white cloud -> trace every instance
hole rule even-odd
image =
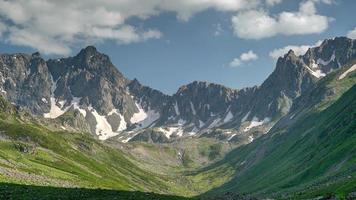
[[[252,50],[249,50],[249,51],[240,55],[240,59],[243,61],[247,61],[254,60],[258,59],[257,53],[256,55]]]
[[[49,0],[0,0],[0,18],[7,22],[7,33],[2,35],[2,39],[14,44],[28,46],[39,50],[43,53],[52,54],[66,54],[70,53],[71,46],[80,45],[89,41],[93,43],[105,40],[112,40],[122,44],[128,44],[134,42],[141,42],[150,39],[157,39],[162,37],[162,33],[155,29],[151,28],[145,30],[136,28],[127,24],[126,20],[132,17],[137,17],[144,20],[162,12],[174,12],[180,20],[187,21],[196,13],[209,9],[214,9],[220,11],[236,11],[254,7],[258,5],[260,0],[182,0],[178,1],[166,0],[107,0],[103,1],[91,0],[65,0],[61,1]]]
[[[153,30],[151,29],[147,31],[137,31],[133,26],[127,25],[125,25],[118,28],[113,29],[111,28],[101,28],[95,27],[91,29],[91,31],[86,33],[86,36],[104,40],[106,39],[113,40],[117,41],[117,42],[122,44],[126,44],[143,41],[150,39],[158,39],[162,37],[162,33],[157,30]]]
[[[290,45],[280,48],[279,48],[272,50],[269,54],[270,57],[274,59],[278,59],[280,57],[284,56],[289,50],[293,50],[294,52],[297,56],[302,55],[304,55],[308,49],[313,47],[318,46],[323,42],[321,40],[312,45]]]
[[[154,1],[156,5],[159,10],[168,11],[172,11],[177,13],[177,17],[181,20],[186,21],[196,13],[205,10],[210,9],[214,9],[220,11],[236,11],[248,8],[252,8],[256,6],[260,3],[260,0],[181,0],[177,1],[167,0],[149,0],[147,1]]]
[[[234,58],[229,64],[230,67],[237,67],[241,65],[242,63],[240,59],[238,58]]]
[[[37,33],[33,33],[24,29],[12,28],[9,29],[10,33],[7,39],[7,41],[11,42],[13,44],[18,45],[22,45],[32,47],[36,49],[41,52],[45,52],[48,54],[66,55],[70,53],[70,48],[64,45],[59,43],[51,38],[46,37],[45,35],[41,35]]]
[[[241,12],[231,18],[234,31],[234,34],[238,37],[246,39],[260,39],[275,36],[279,34],[288,35],[299,35],[316,33],[320,33],[327,29],[328,25],[329,19],[328,17],[317,14],[315,6],[315,1],[311,0],[300,3],[298,12],[282,12],[275,16],[271,16],[268,12],[261,10],[252,10]]]
[[[218,22],[215,26],[214,36],[218,36],[221,35],[224,31],[221,24],[219,23]]]
[[[242,53],[239,57],[240,58],[234,58],[229,64],[230,67],[237,67],[244,63],[244,62],[253,61],[251,60],[256,60],[258,59],[258,55],[256,54],[251,50],[247,51],[249,52]]]
[[[356,39],[356,27],[352,30],[351,30],[347,33],[347,37],[352,39]]]
[[[266,0],[266,4],[269,6],[273,6],[282,2],[282,0]]]

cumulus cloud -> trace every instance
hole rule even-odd
[[[244,63],[244,62],[253,61],[251,60],[256,60],[258,59],[258,55],[256,54],[251,50],[248,50],[250,51],[241,54],[238,58],[234,58],[229,64],[230,67],[237,67]]]
[[[195,13],[210,9],[214,9],[220,11],[236,11],[254,7],[258,5],[260,0],[182,0],[178,1],[164,0],[124,0],[120,1],[114,0],[99,1],[95,0],[65,0],[61,1],[49,0],[0,0],[0,18],[7,22],[5,29],[0,23],[0,35],[2,32],[2,39],[12,44],[28,46],[48,54],[69,54],[72,46],[85,43],[89,41],[94,43],[105,40],[111,40],[120,44],[126,44],[161,38],[163,34],[158,30],[153,28],[143,29],[139,29],[130,25],[125,21],[132,17],[137,17],[143,20],[167,11],[176,13],[178,19],[185,21],[189,20]]]
[[[189,18],[196,13],[205,10],[210,9],[214,9],[218,11],[236,11],[249,8],[252,8],[260,4],[260,0],[181,0],[177,1],[167,0],[147,0],[150,1],[154,1],[156,6],[159,10],[170,11],[176,12],[178,19],[185,21],[189,20]]]
[[[312,45],[288,45],[284,47],[275,49],[270,52],[269,51],[269,56],[274,59],[279,59],[277,58],[281,57],[287,53],[288,53],[289,50],[293,50],[295,54],[299,56],[300,55],[304,55],[308,49],[314,47],[319,46],[322,42],[320,39],[319,41]]]
[[[316,33],[320,33],[328,28],[329,17],[317,14],[317,11],[315,7],[316,0],[310,0],[301,3],[297,12],[282,12],[275,16],[270,15],[269,13],[263,10],[250,10],[243,12],[238,13],[237,15],[233,16],[231,20],[233,26],[234,34],[238,37],[246,39],[260,39],[275,36],[279,34],[286,35],[299,35]]]
[[[356,39],[356,27],[352,30],[351,30],[347,33],[347,37],[352,39]]]

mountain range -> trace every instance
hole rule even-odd
[[[1,145],[11,150],[1,152],[3,163],[1,169],[4,173],[6,182],[20,183],[22,178],[25,183],[38,184],[47,178],[48,185],[66,187],[78,186],[87,188],[100,187],[112,189],[135,190],[189,196],[201,194],[202,198],[224,194],[229,196],[229,192],[245,193],[262,198],[307,198],[333,190],[338,195],[351,195],[355,193],[356,117],[356,41],[345,37],[324,40],[319,46],[311,48],[303,55],[298,56],[291,50],[277,61],[275,69],[260,86],[233,89],[218,84],[196,81],[181,87],[171,96],[141,84],[137,79],[129,80],[111,62],[108,56],[97,51],[94,46],[88,46],[72,57],[45,60],[40,54],[0,54],[0,92],[2,96]],[[19,175],[7,168],[13,168],[37,175]],[[37,167],[21,166],[21,162],[28,163],[42,165]],[[103,183],[97,183],[94,177],[104,179]],[[35,149],[40,153],[26,155]],[[251,197],[238,196],[243,199]]]

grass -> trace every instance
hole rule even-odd
[[[307,110],[294,124],[275,131],[258,139],[249,145],[239,147],[226,155],[225,159],[192,173],[193,179],[206,180],[205,182],[220,182],[222,172],[234,173],[231,178],[220,186],[209,191],[204,195],[212,195],[232,191],[252,194],[264,198],[270,197],[277,198],[294,198],[298,199],[313,198],[321,195],[332,194],[344,199],[348,193],[356,191],[356,131],[356,84],[355,73],[342,80],[336,79],[341,72],[336,72],[326,79],[320,82],[313,92],[324,90],[321,94],[325,94],[326,88],[333,90],[333,95],[329,96],[320,103],[308,104],[313,106],[303,107]],[[318,94],[312,93],[313,98],[318,98]]]
[[[202,198],[212,195],[219,195],[226,192],[247,193],[264,198],[270,197],[280,199],[292,198],[297,199],[313,198],[322,195],[334,195],[342,199],[351,192],[356,191],[356,85],[355,72],[342,80],[336,79],[343,71],[335,71],[319,82],[306,99],[301,98],[306,104],[301,109],[300,115],[294,124],[274,130],[274,132],[256,139],[253,143],[230,150],[234,147],[211,138],[191,138],[166,144],[150,144],[139,142],[120,144],[112,141],[102,142],[95,139],[90,134],[51,130],[25,114],[18,111],[4,99],[0,98],[0,183],[0,199],[136,199],[188,199],[203,192]],[[63,116],[63,120],[70,120],[70,116]],[[325,97],[326,93],[333,94]]]
[[[124,199],[131,200],[187,200],[192,198],[188,198],[171,195],[162,195],[153,193],[124,191],[103,189],[72,188],[60,188],[44,186],[40,186],[20,185],[16,184],[0,183],[0,199],[17,200],[56,200],[60,199],[65,200],[78,200],[76,199],[99,200],[109,199],[116,200],[114,199],[120,200]]]
[[[38,125],[18,122],[8,121],[4,119],[0,121],[0,127],[2,140],[0,140],[0,157],[1,169],[7,172],[7,176],[2,176],[0,180],[15,183],[40,185],[69,186],[92,188],[105,188],[125,190],[150,191],[161,193],[181,193],[180,186],[170,181],[172,178],[144,170],[139,167],[126,158],[119,149],[113,148],[98,141],[85,134],[72,133],[63,131],[51,131]]]

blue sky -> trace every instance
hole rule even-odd
[[[38,0],[26,1],[22,0],[6,1],[0,0],[0,53],[27,52],[39,51],[47,58],[52,58],[73,55],[88,44],[93,44],[102,52],[109,55],[112,61],[125,76],[131,79],[136,78],[144,84],[169,94],[173,93],[182,85],[197,80],[218,83],[234,88],[239,88],[261,84],[264,79],[273,71],[277,57],[290,48],[301,54],[309,47],[326,38],[342,36],[356,37],[356,13],[356,0],[306,0],[302,1],[282,0],[218,0],[184,0],[180,1],[150,0],[133,0],[122,3],[108,0],[104,3],[92,0],[76,2],[71,5],[72,0],[62,4],[55,1]],[[260,19],[256,23],[253,19]]]

